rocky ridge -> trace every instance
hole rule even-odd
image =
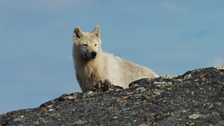
[[[130,88],[126,89],[121,89],[117,88],[103,92],[101,91],[91,91],[84,93],[79,93],[65,94],[53,100],[47,102],[35,108],[26,109],[10,112],[0,115],[0,126],[26,126],[37,125],[57,126],[86,125],[93,126],[91,125],[108,126],[142,126],[153,125],[164,126],[162,125],[171,126],[180,126],[184,125],[193,126],[224,126],[224,66],[220,67],[211,67],[189,71],[182,75],[178,76],[165,76],[154,79],[153,80],[145,79],[138,80],[130,84]]]

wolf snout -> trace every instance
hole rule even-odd
[[[91,55],[94,59],[96,57],[97,53],[98,52],[93,51],[92,53],[91,51]]]
[[[88,52],[84,53],[84,58],[91,60],[92,59],[96,58],[97,52],[95,51],[91,52]]]

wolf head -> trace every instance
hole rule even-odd
[[[76,55],[83,57],[86,60],[90,60],[96,58],[99,52],[100,50],[101,52],[101,44],[100,33],[99,26],[96,26],[94,30],[91,32],[84,32],[79,28],[81,27],[76,27],[74,30],[73,38]]]

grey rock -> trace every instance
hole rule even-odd
[[[180,76],[165,77],[161,77],[154,79],[144,79],[138,80],[130,84],[130,88],[126,89],[103,90],[91,91],[84,93],[79,93],[65,94],[55,99],[45,103],[36,108],[13,111],[0,115],[0,126],[19,126],[17,125],[26,126],[36,125],[51,126],[58,126],[85,125],[90,126],[94,125],[105,126],[144,126],[151,125],[182,126],[187,125],[208,126],[212,125],[216,126],[220,126],[224,125],[224,71],[223,67],[209,67],[211,68],[206,68],[189,71]]]

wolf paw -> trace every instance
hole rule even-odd
[[[96,82],[95,89],[97,91],[101,91],[106,92],[104,91],[119,89],[124,89],[121,87],[112,85],[111,81],[107,79],[103,80],[102,80],[97,83]]]
[[[96,82],[95,89],[98,91],[105,91],[109,90],[112,84],[111,83],[108,79],[104,80],[100,80],[97,84]]]

